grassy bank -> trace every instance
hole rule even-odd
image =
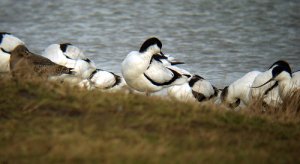
[[[1,94],[0,99],[0,163],[54,163],[58,162],[79,163],[83,162],[96,163],[208,163],[295,163],[300,162],[300,134],[299,115],[297,111],[300,107],[294,104],[288,110],[278,109],[272,109],[267,112],[263,112],[254,105],[243,112],[227,111],[223,106],[216,106],[209,102],[200,105],[195,103],[184,103],[168,100],[163,100],[157,97],[147,97],[139,95],[120,93],[104,93],[97,91],[86,91],[62,85],[37,80],[29,82],[18,82],[1,78],[0,85]]]

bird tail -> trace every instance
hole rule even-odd
[[[185,64],[184,62],[176,61],[170,61],[171,65],[174,65]]]

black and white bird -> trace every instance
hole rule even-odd
[[[9,59],[10,61],[10,53],[6,52],[2,49],[0,49],[0,73],[8,73],[10,70]]]
[[[58,64],[65,66],[69,68],[73,68],[73,70],[77,73],[75,74],[77,78],[73,79],[74,83],[76,83],[82,80],[82,79],[86,79],[90,76],[92,72],[96,70],[96,67],[94,63],[84,55],[83,51],[81,50],[77,47],[69,43],[64,43],[60,44],[52,44],[45,49],[43,53],[43,56]]]
[[[22,41],[18,38],[9,33],[5,32],[0,32],[0,68],[0,73],[6,73],[10,72],[10,52],[14,50],[18,45],[25,45],[23,41]]]
[[[238,107],[241,103],[242,101],[246,106],[249,102],[250,98],[250,90],[254,80],[261,72],[257,71],[251,71],[239,79],[235,81],[228,86],[227,86],[222,90],[221,97],[220,97],[222,102],[232,108],[234,108]]]
[[[167,89],[169,95],[174,98],[180,101],[195,101],[200,102],[211,99],[218,96],[218,89],[209,82],[209,81],[198,75],[192,75],[192,77],[185,83],[181,85],[172,86]]]
[[[114,90],[118,90],[125,86],[126,84],[125,80],[120,76],[115,74],[115,73],[99,69],[96,69],[95,71],[91,73],[90,77],[87,79],[82,80],[79,84],[79,86],[86,88],[90,90],[96,89],[105,90],[110,90],[110,91]]]
[[[75,46],[69,43],[65,43],[61,44],[53,44],[47,47],[42,55],[48,58],[54,62],[65,66],[69,68],[73,68],[77,72],[76,77],[72,76],[63,78],[65,79],[63,80],[74,85],[78,85],[85,88],[90,89],[110,90],[114,89],[119,89],[125,85],[124,79],[121,77],[111,72],[105,71],[106,70],[97,69],[94,62],[85,56],[82,50]]]
[[[251,95],[251,101],[254,101],[262,98],[264,103],[265,103],[268,105],[275,106],[281,103],[282,101],[279,95],[279,91],[278,82],[274,81],[271,81],[267,84],[261,87],[257,88],[254,87],[262,84],[268,80],[272,78],[272,71],[274,67],[279,66],[287,66],[289,65],[286,61],[280,60],[271,65],[268,70],[259,74],[255,79],[253,83],[250,91]]]
[[[190,75],[181,74],[175,70],[171,67],[165,65],[181,64],[177,62],[175,63],[167,59],[170,59],[170,57],[167,57],[161,52],[162,44],[160,40],[154,37],[146,40],[142,45],[139,51],[133,51],[128,54],[122,63],[122,74],[128,86],[129,86],[138,91],[143,92],[150,93],[158,91],[173,85],[179,85],[185,83],[190,77]]]
[[[73,70],[71,69],[55,63],[48,59],[42,56],[34,54],[28,50],[23,41],[13,35],[9,33],[1,32],[3,33],[0,33],[1,44],[0,45],[1,51],[5,53],[10,55],[9,58],[9,63],[7,63],[7,59],[4,63],[3,67],[5,71],[9,70],[13,75],[14,76],[22,76],[22,77],[35,75],[47,77],[61,76],[63,75],[74,74]],[[8,58],[6,55],[6,59]],[[8,68],[6,67],[9,66]]]
[[[280,98],[283,99],[289,94],[296,90],[300,89],[300,73],[297,71],[292,74],[292,71],[289,64],[286,61],[286,64],[280,64],[272,68],[271,69],[272,77],[266,81],[262,84],[258,86],[252,86],[252,88],[259,88],[268,84],[273,81],[277,82],[278,83],[279,91]]]

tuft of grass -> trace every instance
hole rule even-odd
[[[297,92],[289,98],[287,103],[278,108],[269,108],[265,111],[261,105],[255,104],[240,112],[231,111],[220,105],[216,105],[211,102],[201,103],[185,103],[163,99],[159,97],[150,97],[120,92],[112,93],[106,93],[98,91],[88,91],[65,85],[37,79],[17,81],[2,77],[0,84],[1,93],[0,98],[0,163],[133,163],[256,163],[296,163],[300,162],[299,152],[300,148],[299,103],[299,93]]]
[[[300,116],[300,90],[295,90],[297,91],[292,92],[287,96],[283,99],[283,103],[276,106],[267,106],[267,105],[263,103],[263,99],[260,99],[252,103],[248,106],[246,108],[245,113],[251,115],[257,115],[265,117],[269,119],[278,121],[287,122],[299,122]]]

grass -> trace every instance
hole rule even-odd
[[[59,84],[37,80],[16,82],[2,77],[0,81],[0,163],[173,163],[300,163],[300,137],[299,94],[289,98],[290,102],[281,107],[264,110],[257,104],[251,105],[248,109],[237,112],[228,110],[224,107],[215,105],[210,102],[200,104],[194,103],[184,103],[153,97],[118,92],[114,93],[105,93],[98,91],[86,91]]]

